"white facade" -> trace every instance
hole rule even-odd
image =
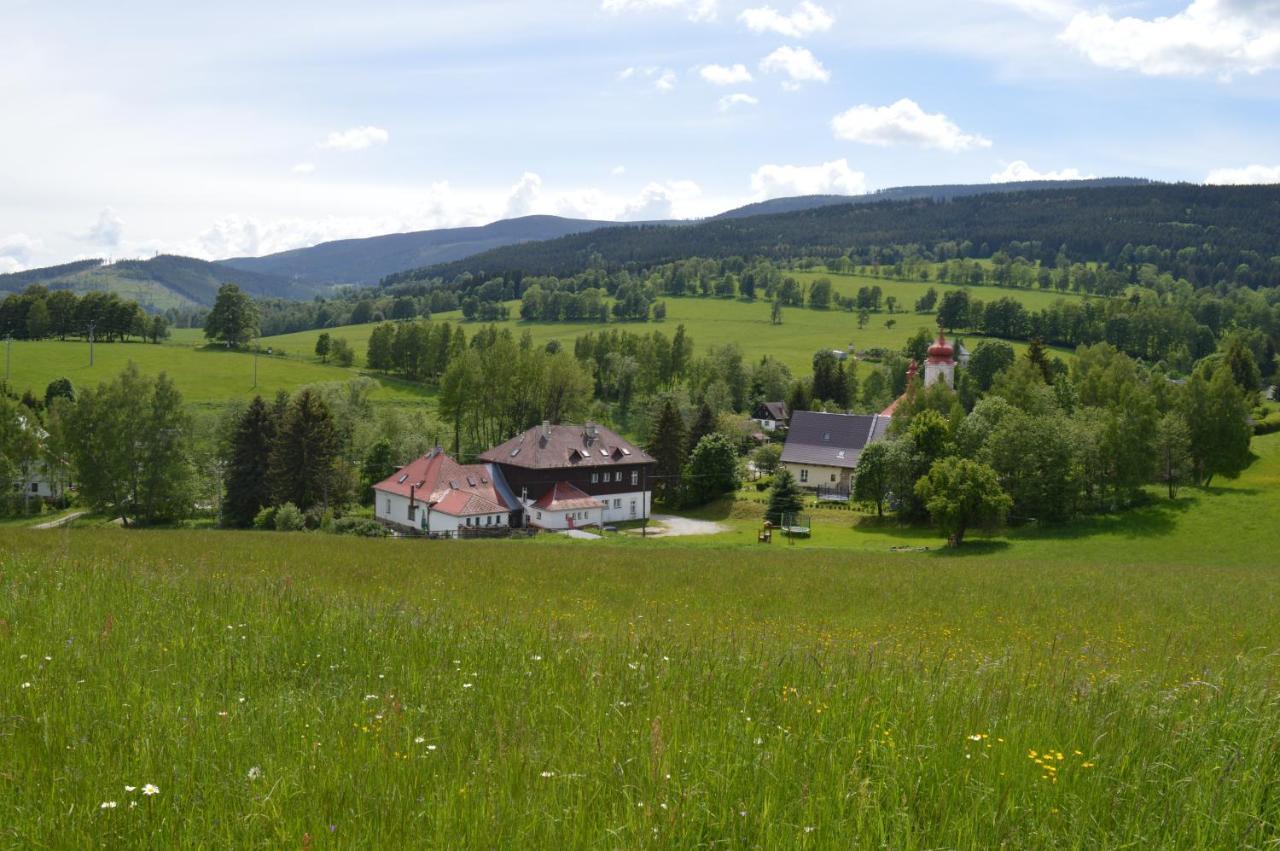
[[[375,517],[385,522],[408,529],[413,529],[432,534],[456,533],[460,529],[472,528],[489,529],[502,528],[509,524],[509,513],[505,512],[458,517],[429,507],[420,500],[415,501],[412,517],[410,513],[410,500],[402,495],[375,490]]]
[[[29,466],[24,475],[13,483],[14,493],[28,499],[45,499],[57,497],[62,495],[65,486],[60,482],[55,482],[48,474],[48,470],[43,462],[35,462]]]
[[[943,380],[948,387],[954,388],[955,384],[954,378],[955,362],[944,362],[936,363],[931,360],[925,364],[925,374],[924,383],[927,388]]]
[[[560,530],[604,525],[604,510],[599,508],[585,508],[556,511],[536,508],[531,502],[527,510],[528,524],[544,529],[553,530]]]
[[[774,431],[781,425],[777,420],[759,418],[754,420],[764,431]]]

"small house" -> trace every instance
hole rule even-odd
[[[752,419],[765,431],[774,431],[780,428],[786,428],[789,420],[789,414],[785,402],[779,401],[775,402],[761,402],[757,404],[752,413]]]
[[[800,487],[823,494],[846,496],[850,493],[854,473],[863,448],[883,438],[892,419],[882,415],[860,415],[797,411],[791,415],[790,427],[780,460],[781,465],[792,473]]]
[[[500,530],[519,518],[519,504],[501,477],[501,472],[489,464],[462,465],[437,448],[402,468],[374,486],[376,519],[391,527],[434,535],[456,535],[465,531]]]

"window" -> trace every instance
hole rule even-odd
[[[416,520],[417,506],[412,504],[408,506],[407,513],[408,519],[411,521]]]
[[[621,470],[615,473],[615,482],[621,483],[623,479]]]
[[[597,484],[599,480],[599,474],[593,473],[591,477],[591,484]]]
[[[639,475],[638,471],[633,470],[631,473],[631,486],[638,486]]]
[[[834,483],[837,479],[836,473],[835,475],[834,473],[830,475],[830,481]]]
[[[802,468],[800,472],[800,480],[803,484],[808,481],[808,472],[807,468]]]
[[[620,509],[623,501],[619,498],[613,499],[613,505],[614,509]]]
[[[391,512],[391,503],[389,497],[385,501],[384,510],[384,514],[389,516]]]
[[[536,519],[542,519],[542,515],[541,511],[537,511],[536,514]]]
[[[492,525],[493,520],[492,516],[486,516],[485,519],[485,525],[488,526]]]
[[[32,482],[30,487],[32,493],[39,493],[39,482]]]

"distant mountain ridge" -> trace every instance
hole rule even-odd
[[[16,292],[36,283],[53,290],[66,289],[81,294],[93,291],[111,291],[136,301],[144,307],[156,311],[174,307],[209,306],[213,304],[218,289],[223,283],[233,282],[253,296],[309,300],[318,290],[300,285],[286,278],[227,267],[207,261],[175,255],[160,255],[146,260],[124,260],[108,263],[98,260],[81,261],[0,276],[0,291]]]
[[[860,204],[921,199],[946,200],[985,194],[1044,190],[1149,185],[1155,182],[1146,179],[1117,177],[1054,181],[1046,180],[1012,182],[988,184],[951,184],[896,187],[879,190],[861,195],[808,195],[773,199],[742,206],[711,217],[713,219],[732,219],[799,211],[843,204]]]
[[[563,218],[549,215],[535,215],[502,220],[481,226],[439,229],[339,240],[264,256],[233,258],[217,262],[226,267],[289,278],[310,285],[339,283],[373,285],[387,275],[409,269],[462,259],[492,249],[523,242],[545,240],[607,227],[619,227],[619,222]]]

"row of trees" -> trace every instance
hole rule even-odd
[[[163,316],[146,314],[136,302],[128,301],[111,292],[92,292],[79,296],[68,290],[50,290],[43,285],[33,284],[19,294],[10,294],[0,301],[0,336],[26,340],[57,339],[88,339],[91,333],[96,340],[107,342],[127,340],[131,337],[156,343],[169,335],[169,324]]]

